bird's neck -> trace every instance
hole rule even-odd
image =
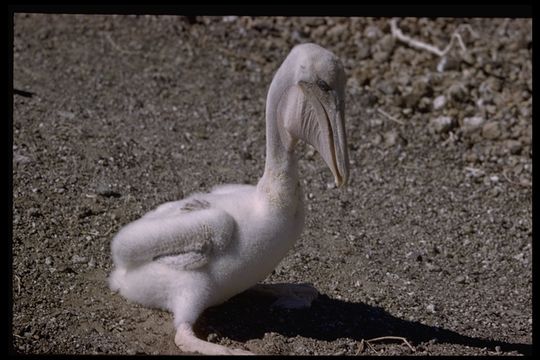
[[[277,109],[280,98],[287,86],[286,81],[279,81],[284,78],[277,73],[270,87],[267,99],[266,118],[266,161],[264,173],[257,186],[258,190],[272,197],[278,197],[284,199],[296,199],[300,190],[299,187],[297,163],[297,159],[293,149],[287,149],[281,140],[279,132],[277,119],[278,115]]]
[[[267,134],[266,161],[264,173],[257,186],[258,190],[267,194],[271,197],[277,197],[285,199],[291,199],[295,198],[299,190],[299,186],[297,162],[297,158],[293,151],[287,151],[281,143],[277,129],[273,129],[267,125]]]

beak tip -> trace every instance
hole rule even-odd
[[[335,183],[337,188],[339,188],[344,187],[347,183],[348,178],[343,178],[340,176],[336,177],[335,178]]]

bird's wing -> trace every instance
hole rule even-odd
[[[115,263],[128,267],[138,266],[151,261],[156,261],[182,269],[193,269],[201,267],[207,263],[211,254],[223,250],[232,239],[236,221],[226,212],[218,208],[211,207],[209,203],[203,200],[190,199],[181,202],[165,204],[121,229],[113,240],[112,251]]]

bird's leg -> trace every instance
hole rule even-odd
[[[208,295],[203,292],[202,293],[192,289],[192,291],[180,291],[174,296],[171,309],[174,315],[174,324],[176,328],[175,343],[183,352],[198,353],[209,355],[253,355],[249,351],[238,349],[231,349],[221,345],[212,343],[201,339],[196,336],[193,330],[193,325],[207,306],[203,299]],[[203,279],[198,279],[198,286],[204,287],[199,284],[204,283]]]
[[[232,349],[197,338],[193,331],[192,324],[188,323],[182,323],[177,327],[177,331],[175,337],[175,344],[184,352],[195,352],[208,355],[254,355],[254,353],[240,349]]]
[[[312,302],[320,295],[316,288],[309,284],[257,284],[249,290],[253,290],[276,297],[278,298],[272,305],[272,307],[278,307],[292,309],[306,308],[311,306]]]

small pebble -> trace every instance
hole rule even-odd
[[[13,162],[16,164],[26,164],[31,162],[31,159],[28,157],[17,153],[13,155]]]
[[[510,154],[516,155],[522,152],[522,145],[520,141],[514,140],[507,140],[505,144]]]
[[[72,259],[72,263],[77,264],[87,263],[88,261],[89,260],[85,257],[84,257],[77,255],[73,255]]]
[[[383,134],[384,139],[384,143],[386,147],[390,147],[395,145],[397,142],[398,138],[398,134],[395,130],[391,130]]]
[[[383,33],[380,28],[374,25],[370,25],[365,28],[364,32],[364,36],[368,41],[372,42],[382,37]]]
[[[485,124],[482,129],[482,136],[487,139],[493,140],[498,139],[501,135],[501,131],[500,124],[497,122],[493,122],[493,121]]]
[[[57,111],[57,114],[62,117],[65,118],[72,120],[71,119],[75,118],[75,114],[71,112],[65,111]]]
[[[448,93],[451,99],[455,101],[459,102],[463,101],[467,99],[467,90],[463,84],[459,82],[455,82],[457,83],[452,84],[448,90]]]
[[[106,197],[120,197],[121,195],[120,193],[112,189],[108,186],[104,184],[100,184],[96,189],[96,193],[99,195]]]
[[[473,116],[475,117],[467,117],[463,119],[463,124],[462,128],[465,133],[471,133],[481,128],[484,123],[484,118],[477,116]]]
[[[34,217],[38,217],[42,215],[39,209],[33,207],[28,210],[28,215]]]
[[[435,118],[430,121],[430,130],[435,133],[444,133],[448,132],[455,127],[456,123],[454,119],[450,117],[446,116],[442,116]]]
[[[436,97],[433,102],[433,108],[436,110],[443,108],[446,103],[446,97],[443,95],[439,95],[441,96]]]

